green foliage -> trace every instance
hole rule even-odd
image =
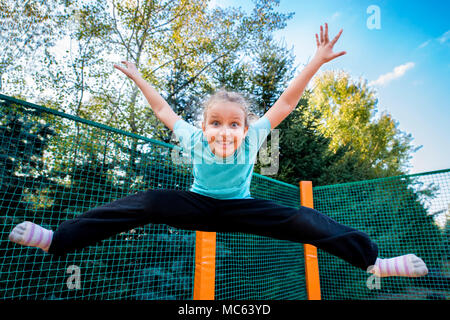
[[[439,274],[443,268],[443,263],[446,259],[446,237],[444,231],[437,226],[433,218],[425,208],[423,203],[427,199],[436,199],[436,192],[426,195],[418,190],[423,189],[424,181],[434,180],[439,178],[426,176],[409,177],[411,176],[386,178],[375,180],[358,182],[334,186],[318,187],[314,189],[314,204],[316,209],[328,215],[339,222],[365,232],[376,242],[379,248],[379,257],[386,258],[412,253],[421,257],[427,265],[431,274]],[[410,292],[411,287],[422,287],[428,290],[442,290],[443,283],[427,283],[426,279],[422,280],[396,278],[382,279],[380,289],[372,291],[367,288],[366,282],[370,275],[357,269],[342,261],[320,250],[319,259],[322,291],[325,299],[374,299],[379,298],[385,294],[402,294],[406,297],[414,298],[414,291]],[[339,291],[335,288],[339,281]]]
[[[279,150],[279,170],[273,178],[296,185],[300,180],[310,180],[316,186],[350,182],[404,174],[412,153],[417,150],[411,144],[412,136],[398,130],[398,123],[394,121],[390,115],[385,114],[375,119],[377,101],[374,93],[361,82],[353,83],[348,74],[329,71],[315,78],[313,89],[305,91],[297,107],[276,129],[280,131]],[[268,89],[259,97],[265,97],[262,104],[272,104],[278,95],[277,90],[269,86],[262,87]],[[282,83],[286,82],[264,78],[267,83]],[[274,61],[282,62],[280,55]],[[283,63],[289,71],[289,63]],[[260,166],[256,166],[255,171],[260,170]]]
[[[289,80],[292,78],[294,71],[292,67],[294,60],[293,54],[284,45],[274,42],[272,38],[268,37],[259,41],[255,47],[255,58],[253,63],[254,67],[248,79],[251,85],[251,92],[255,99],[255,103],[259,111],[263,114],[276,102],[287,86]]]
[[[2,285],[0,292],[1,298],[72,299],[81,297],[111,299],[192,299],[193,258],[195,245],[195,232],[180,230],[163,225],[149,225],[134,229],[104,240],[101,246],[91,246],[60,258],[45,254],[38,249],[19,246],[9,241],[7,236],[13,227],[24,220],[32,221],[54,231],[61,223],[93,208],[140,190],[164,188],[182,188],[190,181],[187,172],[169,162],[170,150],[146,141],[141,141],[79,123],[75,124],[67,119],[32,108],[28,108],[3,100],[0,109],[0,161],[0,216],[2,237],[0,241],[1,263],[0,281]],[[81,269],[81,289],[73,290],[66,285],[69,276],[66,271],[71,264]]]
[[[293,56],[284,46],[273,41],[272,32],[283,28],[292,15],[274,12],[279,1],[266,0],[256,1],[254,10],[248,14],[236,8],[208,10],[207,1],[195,0],[126,2],[98,0],[94,1],[64,1],[64,13],[47,15],[33,9],[37,2],[28,1],[29,7],[1,7],[2,11],[18,23],[5,31],[5,54],[0,62],[0,74],[8,79],[1,88],[15,95],[35,99],[46,106],[136,134],[170,142],[171,134],[154,116],[147,103],[128,79],[117,78],[112,71],[112,64],[124,59],[135,62],[146,79],[158,89],[177,113],[190,122],[198,121],[202,97],[220,87],[241,91],[253,101],[253,112],[261,116],[274,104],[294,75]],[[0,107],[0,218],[3,222],[1,234],[8,234],[13,225],[27,219],[54,228],[60,223],[96,206],[145,188],[167,188],[186,189],[191,183],[190,171],[169,161],[171,150],[148,141],[97,129],[25,107],[4,103]],[[411,135],[401,132],[396,121],[387,112],[376,118],[377,97],[364,81],[353,81],[347,73],[330,71],[317,76],[312,90],[305,92],[297,107],[279,126],[279,170],[272,178],[297,186],[300,180],[312,180],[314,187],[404,174],[413,149]],[[60,299],[83,297],[158,299],[191,298],[192,287],[193,233],[161,226],[147,226],[121,234],[99,246],[88,248],[59,261],[27,247],[19,249],[3,239],[0,243],[2,269],[0,283],[6,283],[15,290],[2,290],[4,297],[32,296],[37,298]],[[315,207],[339,221],[369,233],[379,245],[384,257],[414,252],[436,269],[440,269],[448,244],[448,223],[445,230],[438,229],[422,200],[436,197],[437,190],[430,187],[419,188],[420,182],[411,177],[315,189]],[[261,266],[261,258],[270,254],[270,250],[295,250],[296,246],[251,248],[256,238],[236,239],[224,237],[218,245],[218,276],[224,298],[231,297],[233,288],[243,286],[243,297],[279,298],[288,283],[299,282],[297,264],[293,263],[287,273],[272,275],[275,264]],[[378,292],[363,290],[367,275],[352,269],[344,262],[320,253],[322,289],[326,298],[378,298]],[[272,181],[255,178],[251,191],[260,198],[281,200],[286,205],[297,206],[299,199]],[[20,56],[36,65],[14,65],[17,43],[11,42],[18,26],[26,26],[31,20],[35,22],[31,27],[38,31],[23,46]],[[83,269],[85,287],[79,292],[67,290],[65,269],[72,263]],[[383,293],[402,292],[412,283],[402,279],[383,282]],[[61,56],[54,51],[56,39],[69,36],[73,48]],[[243,279],[226,279],[238,265]],[[22,71],[29,71],[34,83],[27,86]],[[287,265],[298,257],[293,254],[281,262]],[[44,8],[54,8],[58,1],[47,1]],[[302,290],[286,297],[304,297]],[[261,172],[262,163],[255,164],[255,172]],[[256,280],[264,289],[252,287]],[[268,148],[274,142],[268,137]],[[21,17],[24,9],[30,14]]]
[[[26,95],[27,87],[24,82],[23,64],[28,64],[33,65],[35,53],[55,45],[55,41],[60,35],[59,31],[65,20],[58,5],[58,1],[46,1],[32,0],[26,1],[2,0],[0,3],[0,18],[2,29],[2,37],[0,37],[0,45],[2,52],[0,59],[0,90],[4,91],[10,88],[15,93],[21,93]]]
[[[336,151],[340,147],[347,145],[351,146],[351,150],[348,155],[350,158],[355,153],[362,163],[371,168],[373,176],[377,177],[398,175],[403,174],[411,157],[411,153],[417,150],[411,144],[412,136],[399,130],[397,122],[388,113],[383,113],[377,119],[376,114],[378,101],[373,90],[366,85],[366,81],[353,81],[348,73],[331,71],[323,73],[315,78],[313,91],[311,95],[310,104],[310,112],[318,112],[323,116],[318,124],[319,131],[331,140],[330,145],[331,150]],[[347,156],[344,161],[348,162]]]

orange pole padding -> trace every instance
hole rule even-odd
[[[308,300],[321,300],[320,284],[319,271],[317,251],[316,247],[308,244],[304,244],[305,272],[306,284],[307,290]],[[313,196],[312,181],[300,181],[300,197],[301,205],[305,207],[313,208]]]
[[[193,300],[214,300],[215,282],[215,269],[216,247],[216,232],[206,232],[196,231],[195,267],[194,284],[194,289]]]

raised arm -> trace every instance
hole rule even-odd
[[[177,120],[182,118],[176,114],[170,106],[160,94],[146,81],[142,77],[133,63],[125,61],[121,61],[127,68],[118,65],[114,65],[115,68],[121,71],[128,77],[135,82],[144,95],[158,119],[162,121],[170,130],[173,130],[174,125]]]
[[[343,51],[336,53],[333,52],[333,47],[339,38],[343,30],[341,29],[340,31],[332,41],[329,41],[328,36],[328,26],[325,22],[325,33],[322,26],[320,26],[320,40],[317,34],[316,35],[317,50],[313,58],[297,77],[292,81],[288,87],[282,94],[272,107],[265,114],[271,124],[272,129],[279,125],[294,109],[297,105],[308,83],[323,64],[345,54],[347,52]]]

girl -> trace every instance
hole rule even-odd
[[[117,234],[149,223],[164,224],[190,230],[225,232],[245,232],[279,239],[311,244],[348,262],[354,266],[371,272],[380,277],[393,276],[417,277],[426,275],[428,271],[424,262],[413,254],[386,259],[378,258],[378,247],[365,233],[338,223],[324,214],[308,207],[293,208],[281,205],[272,201],[252,198],[250,194],[250,182],[257,153],[268,134],[284,120],[295,108],[308,82],[323,64],[345,54],[345,50],[334,54],[333,47],[341,35],[342,29],[331,42],[328,37],[328,26],[325,22],[325,30],[320,26],[320,37],[316,34],[317,51],[312,60],[293,81],[263,117],[250,124],[247,104],[240,94],[220,90],[205,103],[202,130],[192,126],[178,116],[161,96],[141,77],[134,64],[124,61],[125,67],[113,65],[136,83],[148,101],[156,115],[176,136],[193,161],[194,182],[189,191],[160,189],[142,191],[90,210],[72,220],[65,221],[53,232],[31,222],[26,221],[16,226],[9,235],[10,240],[22,245],[38,247],[51,254],[60,255],[91,245]]]

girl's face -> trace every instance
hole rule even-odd
[[[232,102],[218,102],[208,109],[206,118],[201,125],[211,150],[216,156],[224,158],[232,155],[241,144],[247,133],[249,127],[245,127],[245,114],[239,104]]]

